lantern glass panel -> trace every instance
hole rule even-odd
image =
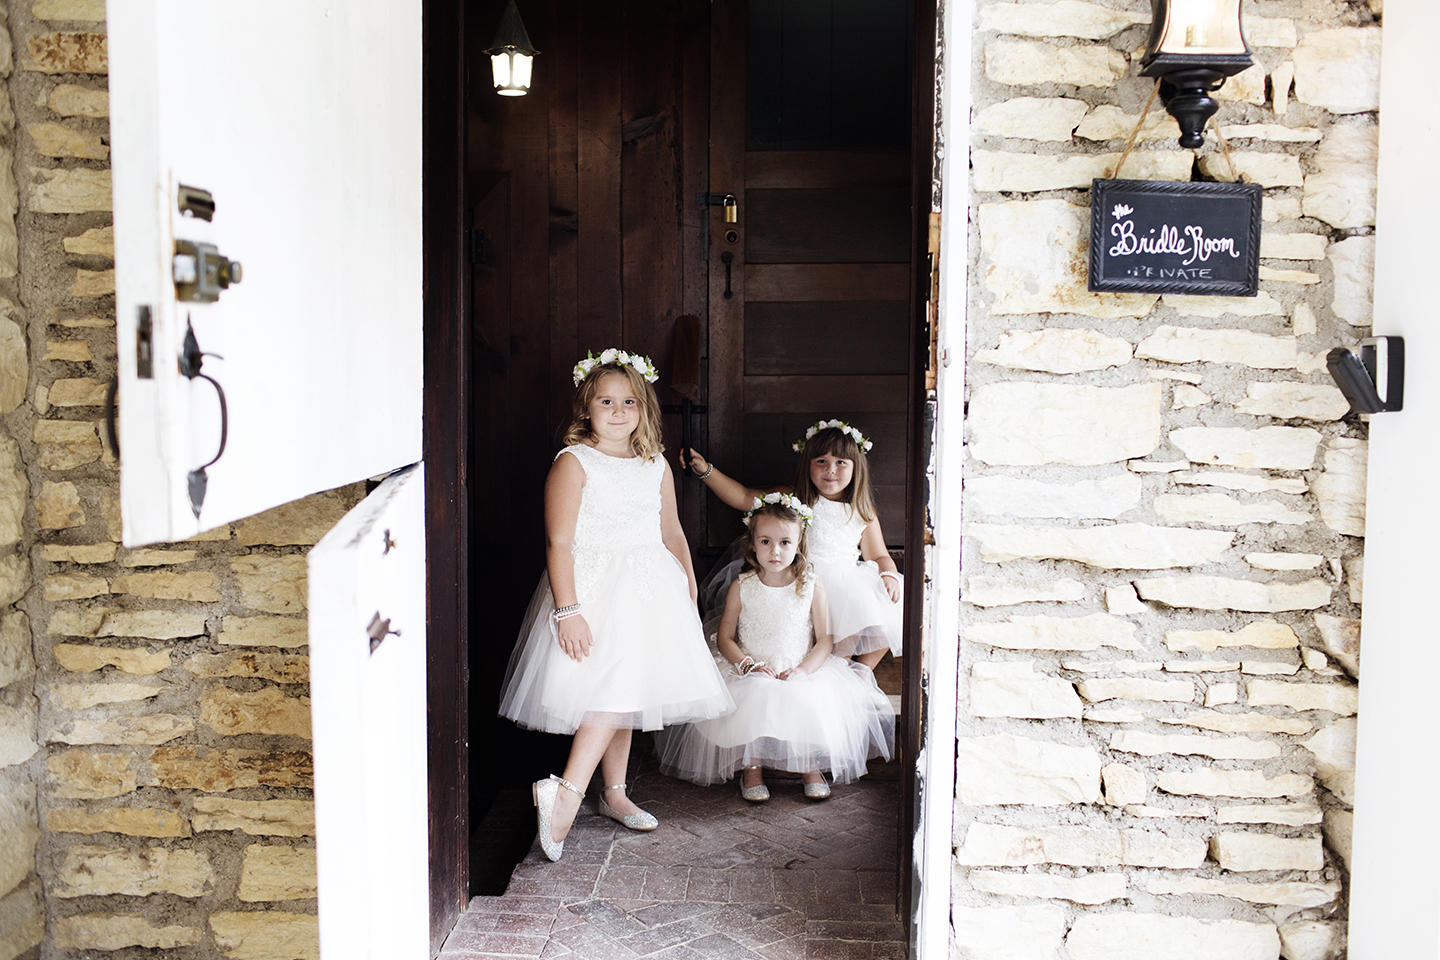
[[[513,85],[520,88],[522,93],[527,90],[531,84],[533,57],[520,53],[515,53],[513,59]]]
[[[492,70],[495,88],[499,89],[509,85],[511,73],[510,64],[510,57],[508,53],[492,54]]]
[[[1243,54],[1247,52],[1240,26],[1239,0],[1170,0],[1166,10],[1165,30],[1155,52],[1170,54],[1208,55],[1215,54]]]

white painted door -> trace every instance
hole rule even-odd
[[[419,0],[262,0],[238,4],[207,0],[110,0],[107,9],[116,254],[122,510],[125,544],[174,540],[306,495],[417,462],[421,455],[421,10]],[[216,301],[185,281],[197,267],[189,245],[203,245],[241,264],[238,281],[225,288],[225,262],[214,258]],[[198,377],[180,372],[189,329],[205,357]]]
[[[426,633],[423,463],[388,477],[308,554],[309,630],[319,896],[319,927],[321,960],[428,960],[429,938],[426,725]]]
[[[1428,866],[1440,858],[1440,836],[1426,815],[1415,816],[1440,789],[1440,726],[1432,675],[1423,666],[1433,654],[1436,636],[1435,546],[1440,540],[1440,502],[1434,491],[1440,465],[1440,332],[1435,303],[1434,228],[1440,217],[1440,194],[1434,189],[1435,159],[1440,152],[1440,103],[1423,83],[1435,67],[1434,38],[1440,31],[1440,6],[1433,0],[1393,0],[1385,6],[1380,96],[1373,333],[1405,337],[1407,359],[1404,410],[1370,417],[1356,782],[1350,886],[1348,956],[1353,960],[1440,957],[1440,875]]]

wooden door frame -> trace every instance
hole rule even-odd
[[[468,708],[468,620],[467,581],[468,495],[465,470],[469,454],[470,330],[467,322],[468,266],[465,255],[464,138],[465,4],[459,0],[423,0],[423,40],[424,438],[427,557],[427,665],[431,955],[435,956],[468,903],[469,869]]]
[[[903,741],[908,751],[900,764],[901,813],[897,839],[900,874],[899,898],[913,957],[919,956],[920,931],[918,927],[925,855],[918,835],[925,821],[917,763],[927,747],[925,668],[924,636],[930,538],[928,465],[932,457],[932,406],[927,386],[927,374],[933,374],[931,318],[932,275],[939,265],[930,263],[930,214],[932,203],[935,146],[936,0],[914,0],[911,145],[912,183],[911,281],[910,286],[911,330],[907,416],[906,556],[902,669]]]

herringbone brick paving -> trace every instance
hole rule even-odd
[[[558,863],[547,862],[536,844],[514,871],[504,896],[474,898],[444,946],[443,960],[568,957],[587,960],[899,960],[906,957],[903,928],[895,911],[897,786],[893,781],[867,780],[835,788],[831,799],[814,804],[803,797],[799,780],[767,777],[773,796],[767,804],[750,804],[740,798],[735,783],[702,787],[661,776],[651,762],[633,765],[632,798],[662,821],[653,833],[635,833],[595,813],[593,794],[585,801]]]

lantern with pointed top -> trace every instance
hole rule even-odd
[[[1181,128],[1180,146],[1193,149],[1202,146],[1204,126],[1217,110],[1219,105],[1211,96],[1228,78],[1252,66],[1251,51],[1243,35],[1240,16],[1240,0],[1152,0],[1152,25],[1142,72],[1142,76],[1162,78],[1160,97]]]
[[[491,58],[495,91],[502,96],[524,96],[528,91],[531,84],[533,58],[540,53],[532,45],[520,16],[515,0],[509,0],[500,22],[492,47],[485,51]]]

